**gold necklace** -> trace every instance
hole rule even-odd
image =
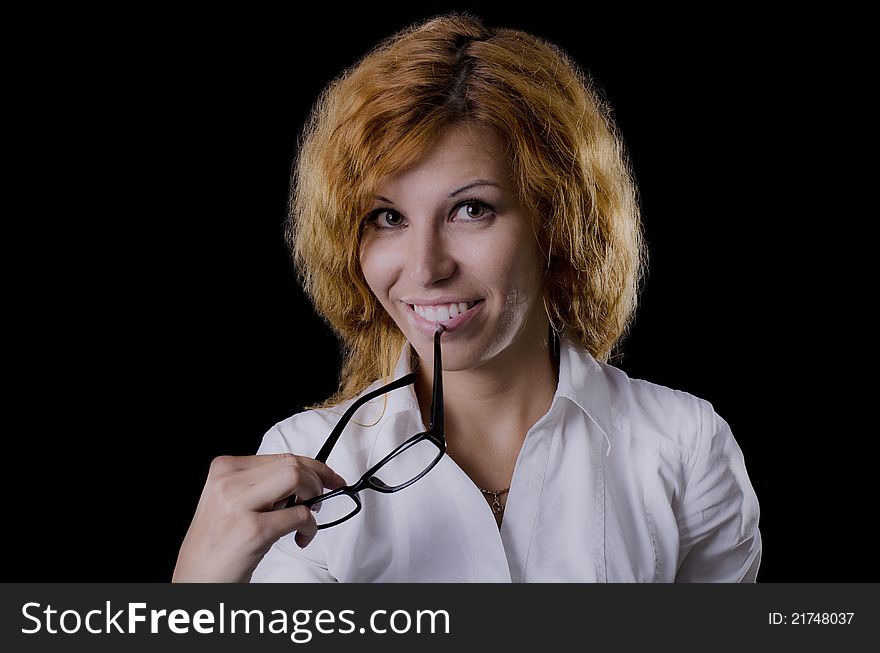
[[[493,495],[493,500],[491,506],[494,514],[501,514],[504,510],[504,505],[500,501],[500,496],[509,491],[510,487],[496,491],[480,488],[481,492],[487,495]]]

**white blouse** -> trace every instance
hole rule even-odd
[[[687,393],[628,377],[623,371],[594,359],[580,344],[562,334],[558,387],[548,412],[528,431],[516,462],[500,532],[487,499],[448,454],[425,477],[398,493],[361,492],[363,510],[348,521],[321,531],[305,549],[298,548],[291,533],[280,538],[256,567],[252,582],[755,582],[762,552],[758,501],[746,471],[743,455],[728,426],[708,402]],[[370,401],[359,409],[345,429],[326,463],[351,484],[401,442],[425,429],[412,384]],[[304,411],[278,423],[264,435],[258,454],[288,452],[313,457],[353,399],[330,410]],[[410,345],[402,349],[394,378],[410,373]],[[383,385],[378,381],[363,393]]]

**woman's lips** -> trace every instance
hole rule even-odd
[[[485,302],[481,299],[472,307],[463,313],[444,321],[434,321],[428,320],[417,313],[415,311],[411,305],[404,303],[410,320],[419,331],[432,338],[436,330],[437,323],[443,325],[446,331],[454,331],[462,327],[470,321],[481,309]]]

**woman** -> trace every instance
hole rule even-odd
[[[257,456],[216,458],[175,568],[174,581],[585,581],[590,582],[755,581],[761,557],[759,507],[738,446],[726,422],[701,398],[629,377],[606,362],[623,339],[634,312],[645,258],[634,183],[610,112],[572,61],[553,45],[517,30],[487,28],[470,16],[449,15],[418,24],[382,44],[325,89],[305,131],[292,184],[289,238],[305,292],[345,346],[340,387],[335,397],[277,424],[265,436]],[[423,451],[402,444],[428,430]],[[309,501],[340,488],[347,489],[321,501]]]

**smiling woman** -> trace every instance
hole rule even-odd
[[[466,125],[450,125],[442,131],[432,152],[407,170],[382,181],[379,191],[384,207],[372,210],[361,241],[360,264],[368,286],[403,334],[426,359],[436,320],[446,325],[444,369],[451,371],[503,364],[498,355],[504,353],[509,363],[518,366],[535,355],[546,368],[549,362],[545,341],[543,356],[540,348],[531,346],[546,339],[549,323],[542,301],[542,277],[545,266],[534,233],[534,219],[519,205],[514,179],[500,138],[490,129]],[[467,305],[459,318],[459,304]],[[499,368],[491,374],[504,377]]]
[[[558,47],[518,30],[487,28],[474,17],[451,14],[420,23],[385,41],[326,88],[305,127],[292,182],[287,234],[303,289],[342,343],[343,367],[337,393],[276,425],[265,436],[257,456],[217,458],[179,557],[174,580],[301,581],[634,581],[755,581],[761,558],[758,503],[730,428],[709,403],[689,394],[629,377],[608,362],[620,347],[634,313],[645,259],[635,185],[611,112],[584,74]],[[396,486],[385,478],[392,464]]]

